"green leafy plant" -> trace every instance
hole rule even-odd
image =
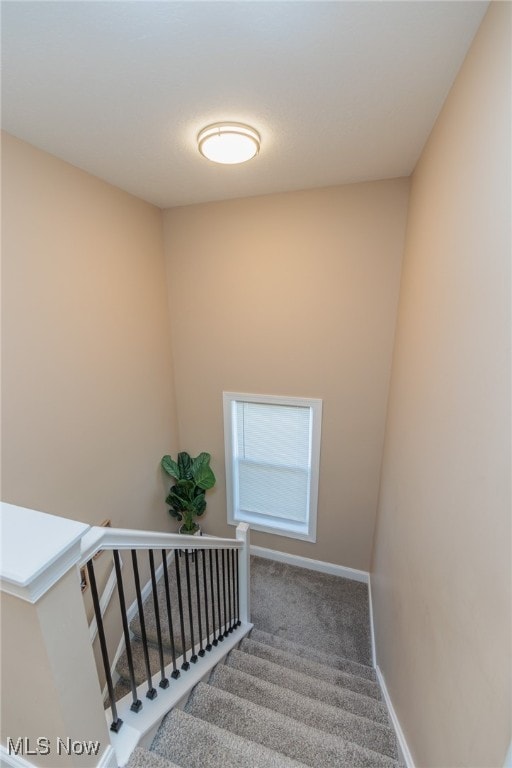
[[[166,499],[166,503],[170,506],[169,513],[179,521],[183,521],[179,532],[187,534],[194,534],[200,527],[194,519],[203,515],[206,509],[205,492],[215,485],[216,479],[210,465],[211,457],[209,453],[203,452],[193,459],[187,452],[180,452],[175,462],[170,455],[165,455],[160,462],[164,471],[175,480]]]

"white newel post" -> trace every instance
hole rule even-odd
[[[239,571],[240,613],[240,620],[246,623],[250,623],[250,531],[248,523],[240,523],[236,529],[236,539],[243,542],[243,547],[240,551]]]
[[[79,582],[80,540],[89,528],[86,524],[2,503],[1,508],[1,540],[0,583],[2,594],[2,714],[0,756],[2,764],[9,766],[30,764],[43,767],[71,766],[113,768],[117,763],[110,740]]]

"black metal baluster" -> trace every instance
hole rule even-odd
[[[215,589],[213,573],[213,551],[209,549],[209,567],[210,581],[212,601],[212,610],[213,632],[213,638],[212,642],[213,646],[218,646],[218,640],[216,636],[216,622],[215,599]]]
[[[202,559],[203,587],[204,594],[205,608],[206,634],[207,634],[206,640],[207,642],[205,647],[206,651],[212,651],[212,646],[210,642],[209,615],[208,596],[207,585],[206,562],[206,550],[201,551]]]
[[[162,558],[164,581],[166,603],[168,622],[171,650],[173,670],[171,674],[172,679],[177,679],[180,675],[176,662],[176,653],[174,637],[174,631],[170,599],[170,594],[168,573],[167,566],[167,557],[166,550],[162,549]]]
[[[231,630],[232,632],[236,627],[236,595],[235,588],[236,590],[235,579],[235,563],[234,559],[235,549],[230,549],[229,554],[231,561],[231,585],[232,607]]]
[[[136,595],[141,629],[141,635],[148,687],[146,697],[153,700],[157,695],[157,691],[153,686],[150,665],[147,640],[143,607],[140,585],[140,581],[138,569],[136,550],[131,550],[132,561],[136,591]]]
[[[230,552],[229,548],[226,552],[227,578],[227,597],[228,613],[227,632],[231,634],[233,630],[232,613],[232,588],[231,581]]]
[[[230,552],[231,560],[231,568],[232,590],[233,609],[232,618],[232,627],[234,631],[237,627],[236,608],[236,593],[235,570],[235,551],[233,548]]]
[[[202,657],[205,655],[205,652],[203,644],[202,623],[201,604],[200,596],[199,579],[199,559],[200,552],[198,549],[195,553],[195,574],[196,596],[198,615],[199,646],[198,655]]]
[[[97,622],[98,633],[108,693],[110,699],[113,721],[109,729],[118,733],[123,721],[118,717],[116,704],[114,696],[114,689],[110,669],[110,665],[107,648],[96,582],[92,559],[87,564],[87,568],[94,610]]]
[[[113,555],[117,584],[118,593],[125,645],[130,677],[130,682],[133,700],[130,709],[135,712],[139,712],[142,707],[142,703],[137,697],[137,689],[134,670],[130,635],[127,618],[126,607],[119,554],[117,550],[113,550]]]
[[[223,597],[224,623],[224,637],[227,637],[229,633],[228,630],[228,620],[226,608],[226,598],[225,561],[225,549],[221,550],[222,568],[222,575]]]
[[[187,593],[189,617],[189,622],[191,637],[191,648],[192,654],[189,660],[193,663],[197,662],[198,658],[195,652],[194,630],[193,621],[192,605],[191,592],[190,579],[189,556],[188,550],[185,550],[186,581],[187,585]]]
[[[230,563],[230,584],[231,606],[231,623],[230,632],[234,631],[236,626],[235,601],[235,584],[234,561],[233,556],[234,550],[232,549],[228,551],[228,556]]]
[[[216,578],[217,582],[217,593],[218,603],[217,601],[219,623],[218,630],[218,641],[223,641],[224,637],[221,631],[222,624],[221,609],[221,594],[220,589],[219,566],[219,556],[218,558],[219,551],[215,549]]]
[[[163,649],[162,636],[160,618],[160,613],[158,600],[157,585],[155,572],[154,557],[153,551],[149,549],[149,558],[154,607],[158,649],[161,675],[161,679],[158,686],[165,690],[169,685],[169,681],[165,675],[165,665]]]
[[[176,570],[177,590],[180,622],[180,626],[183,658],[182,669],[187,670],[191,667],[187,660],[184,623],[183,606],[181,587],[181,579],[178,552],[175,551],[175,564]]]

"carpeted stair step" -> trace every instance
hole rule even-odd
[[[168,760],[154,752],[138,747],[137,747],[132,754],[125,768],[181,768],[177,764]]]
[[[334,685],[346,688],[354,692],[380,700],[381,692],[378,683],[327,666],[314,661],[308,660],[274,647],[256,641],[246,637],[240,644],[240,649],[247,653],[251,654],[301,673]]]
[[[215,687],[287,716],[304,724],[343,738],[358,745],[397,759],[396,739],[393,730],[390,728],[311,698],[296,693],[291,699],[290,691],[272,683],[254,677],[227,665],[219,664],[213,672],[208,682]]]
[[[280,686],[294,692],[319,700],[336,707],[341,707],[347,711],[385,725],[390,725],[386,707],[381,701],[326,682],[309,676],[251,654],[246,653],[240,650],[234,649],[227,657],[226,664],[249,674]]]
[[[151,746],[151,750],[167,760],[172,761],[187,768],[305,768],[304,763],[290,759],[278,752],[250,741],[200,718],[195,717],[178,709],[174,709],[164,719]]]
[[[371,667],[339,656],[328,654],[322,651],[292,642],[280,636],[271,634],[255,628],[250,632],[250,639],[276,648],[287,652],[305,659],[311,660],[353,675],[362,677],[377,682],[376,671]]]
[[[253,742],[260,746],[267,746],[293,759],[298,760],[314,768],[339,768],[343,766],[350,768],[397,768],[398,764],[395,760],[359,746],[340,737],[331,735],[286,716],[204,683],[199,683],[194,689],[185,707],[185,711],[197,718],[208,722]]]

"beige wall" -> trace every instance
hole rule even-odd
[[[4,133],[2,137],[2,281],[3,285],[2,352],[3,371],[2,432],[2,499],[12,503],[96,524],[109,516],[114,526],[169,530],[159,460],[163,454],[175,449],[177,442],[161,216],[161,211]]]
[[[368,571],[375,514],[408,194],[408,180],[401,179],[179,208],[165,211],[165,234],[178,417],[181,449],[195,453],[208,450],[219,482],[209,495],[208,509],[202,523],[205,530],[220,535],[234,535],[226,520],[226,507],[222,395],[225,390],[322,398],[324,402],[317,544],[254,532],[251,543]]]
[[[443,109],[413,178],[372,573],[372,585],[378,661],[417,767],[502,767],[510,737],[511,636],[510,353],[510,128],[510,3],[492,4]]]

